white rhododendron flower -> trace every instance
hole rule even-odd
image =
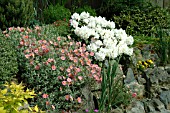
[[[70,17],[74,20],[79,21],[80,19],[80,15],[77,13],[75,13]]]
[[[94,52],[95,54],[94,56],[96,60],[102,61],[106,58],[108,57],[114,59],[120,55],[125,54],[129,55],[130,57],[133,53],[133,48],[128,47],[133,44],[134,40],[132,36],[128,36],[125,31],[126,30],[120,29],[116,29],[115,27],[115,23],[112,21],[107,21],[104,17],[98,16],[100,17],[96,17],[90,16],[90,14],[86,12],[82,12],[80,15],[76,13],[74,13],[71,17],[71,22],[70,20],[71,25],[74,29],[74,32],[77,36],[86,41],[86,40],[90,41],[87,46],[87,50],[90,51]]]

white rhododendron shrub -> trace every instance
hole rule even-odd
[[[120,29],[116,29],[115,27],[115,23],[112,21],[107,21],[104,17],[98,16],[100,17],[96,17],[90,16],[91,15],[87,12],[82,12],[81,14],[75,13],[71,16],[71,18],[70,23],[73,28],[75,34],[82,39],[86,41],[86,40],[90,40],[90,41],[87,47],[88,51],[91,51],[95,53],[95,56],[94,56],[96,60],[101,61],[105,60],[106,57],[113,59],[114,59],[120,55],[125,54],[131,56],[133,52],[133,48],[128,47],[133,44],[134,40],[132,36],[128,36],[125,31],[126,30]]]

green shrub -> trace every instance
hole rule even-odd
[[[21,26],[25,26],[29,25],[30,20],[32,19],[33,13],[33,0],[1,0],[0,5],[0,28],[4,30],[5,29],[9,27],[16,26],[14,27]]]
[[[68,21],[71,15],[71,13],[69,9],[65,8],[65,7],[58,4],[54,6],[52,5],[51,5],[45,9],[44,9],[43,13],[44,21],[46,24],[49,24],[54,22],[58,20],[61,20],[66,19]]]
[[[124,9],[126,10],[121,11],[120,15],[114,15],[112,19],[114,20],[117,26],[117,27],[125,29],[127,33],[137,35],[141,34],[144,35],[153,36],[157,33],[156,29],[160,27],[164,29],[168,29],[170,26],[169,27],[170,20],[169,22],[170,15],[166,10],[161,8],[157,6],[158,7],[153,6],[150,4],[145,4],[142,9],[138,7],[132,9],[130,8]]]
[[[110,17],[111,19],[113,14],[118,15],[120,14],[120,12],[128,8],[132,9],[137,6],[141,7],[143,5],[144,1],[145,0],[103,0],[101,5],[100,7],[97,11],[97,12],[100,16],[105,17],[110,20]]]
[[[96,16],[97,15],[95,9],[92,9],[89,5],[88,7],[87,5],[82,7],[76,8],[74,12],[79,13],[77,14],[81,14],[83,11],[87,12],[92,16]]]
[[[7,38],[0,33],[0,86],[6,81],[11,81],[11,80],[18,71],[17,55],[16,52],[15,48],[13,48],[13,45],[8,38]]]
[[[86,45],[82,45],[81,42],[74,42],[69,36],[68,38],[64,37],[60,37],[56,32],[56,27],[51,25],[40,27],[36,26],[35,29],[31,29],[19,30],[22,28],[14,28],[14,30],[9,31],[9,39],[13,40],[18,46],[19,44],[18,53],[19,63],[20,69],[24,70],[20,74],[21,80],[25,83],[28,88],[34,89],[37,94],[36,98],[30,101],[31,105],[37,105],[45,110],[49,109],[47,110],[58,112],[60,112],[56,110],[68,110],[72,111],[76,110],[85,105],[85,98],[81,91],[81,90],[86,84],[97,83],[93,81],[100,81],[100,74],[101,68],[96,65],[91,63],[90,53],[86,52]],[[19,38],[16,40],[14,39]]]

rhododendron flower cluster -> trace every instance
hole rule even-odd
[[[114,59],[120,55],[124,54],[131,55],[132,55],[133,51],[133,48],[128,47],[133,44],[134,40],[132,36],[128,36],[125,31],[126,30],[120,29],[115,29],[115,23],[112,21],[107,21],[104,17],[98,16],[100,17],[96,17],[90,16],[90,14],[86,12],[83,12],[79,15],[78,13],[74,13],[71,17],[70,23],[73,28],[75,34],[82,39],[85,40],[85,41],[90,39],[90,43],[88,44],[87,48],[89,51],[93,51],[95,54],[94,56],[96,60],[103,61],[107,57]]]

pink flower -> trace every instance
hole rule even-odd
[[[90,52],[90,56],[94,56],[94,52]]]
[[[59,79],[57,80],[62,80],[62,77],[60,76],[56,77]]]
[[[49,105],[49,103],[50,102],[46,101],[46,105]]]
[[[77,58],[74,58],[73,61],[75,63],[79,62],[78,61]]]
[[[47,61],[49,62],[49,63],[54,61],[54,59],[50,58],[49,57]]]
[[[62,85],[65,85],[63,86],[67,85],[67,81],[62,81]]]
[[[56,70],[56,66],[54,65],[52,65],[52,70]]]
[[[70,99],[70,95],[65,95],[65,99],[68,101]]]
[[[71,38],[68,34],[68,39],[72,39]]]
[[[43,94],[42,97],[44,98],[48,98],[48,94]]]
[[[38,53],[38,49],[37,47],[34,51],[37,55]]]
[[[71,72],[70,68],[69,68],[66,70],[69,74]]]
[[[28,59],[31,57],[29,56],[31,55],[27,54],[24,56]]]
[[[77,99],[78,103],[81,103],[81,98],[79,96]]]
[[[78,76],[78,78],[80,81],[84,78],[82,76]]]
[[[55,107],[55,106],[53,105],[51,106],[54,111]]]
[[[70,46],[73,45],[73,42],[70,42]]]
[[[35,70],[39,70],[40,68],[39,64],[38,66],[37,64],[35,67]]]
[[[65,60],[65,56],[61,56],[61,60]]]
[[[75,59],[71,56],[68,58],[71,60]]]
[[[13,30],[13,27],[11,27],[7,29],[10,31]]]
[[[73,80],[71,78],[67,78],[67,82],[71,83],[70,82]]]
[[[60,51],[63,53],[65,53],[65,50],[63,49]]]
[[[76,72],[80,72],[82,70],[79,68],[75,68]]]
[[[132,96],[134,99],[137,95],[137,93],[133,93]]]
[[[100,110],[95,109],[94,112],[98,112]]]
[[[24,41],[22,41],[24,40],[20,41],[20,45],[24,45]]]
[[[59,37],[57,37],[57,40],[60,41],[62,39]]]

